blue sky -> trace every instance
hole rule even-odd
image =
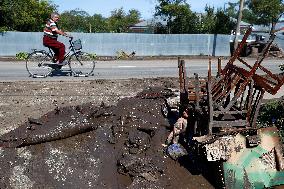
[[[60,13],[66,10],[72,10],[78,8],[87,12],[91,15],[96,14],[100,14],[106,17],[110,16],[111,10],[118,9],[122,7],[125,11],[132,9],[136,9],[140,12],[143,19],[151,18],[154,12],[154,8],[156,4],[156,0],[50,0],[55,4],[59,6],[58,9]],[[192,11],[199,12],[204,12],[204,8],[206,4],[207,4],[216,8],[223,8],[226,3],[230,1],[226,0],[187,0],[188,4],[190,4]],[[232,0],[229,2],[238,2],[238,0]]]

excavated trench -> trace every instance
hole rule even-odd
[[[107,106],[102,103],[99,107],[88,104],[58,108],[36,119],[29,118],[26,123],[14,130],[1,136],[0,141],[0,188],[195,188],[215,188],[203,176],[192,168],[193,163],[189,157],[178,162],[173,160],[166,155],[162,146],[168,134],[171,127],[170,121],[161,114],[161,106],[165,103],[164,98],[171,95],[169,91],[163,88],[150,88],[132,97],[122,99],[114,106]]]

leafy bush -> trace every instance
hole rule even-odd
[[[90,56],[91,58],[96,59],[97,57],[96,53],[91,53]]]
[[[0,33],[5,33],[3,32],[9,31],[8,27],[4,26],[1,26],[0,29]]]
[[[24,60],[27,59],[28,55],[28,53],[24,52],[20,52],[16,54],[16,59],[20,60]]]
[[[272,100],[266,103],[261,106],[258,118],[258,122],[263,126],[270,126],[275,125],[279,130],[282,137],[284,137],[284,101],[278,100],[280,101],[274,100]]]

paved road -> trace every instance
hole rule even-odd
[[[178,77],[178,73],[177,60],[132,60],[98,61],[95,69],[94,76],[86,77],[77,77],[67,76],[63,74],[45,78],[31,78],[29,77],[25,67],[25,62],[17,61],[18,62],[4,61],[0,61],[0,81],[40,81],[44,80],[51,81],[64,80],[62,81],[75,80],[81,80],[88,79],[86,80],[105,79],[116,79],[139,78],[169,77]],[[186,59],[185,61],[187,74],[193,77],[193,73],[197,73],[202,77],[207,75],[208,65],[208,59]],[[279,73],[280,71],[278,66],[284,62],[283,60],[279,59],[267,59],[261,64],[268,68],[274,73]],[[273,98],[278,98],[284,95],[284,85],[278,92],[277,94],[273,96],[267,93],[266,93],[264,98],[268,99]],[[217,71],[217,60],[213,58],[212,63],[212,74],[215,74]],[[246,60],[249,64],[253,64],[256,61],[253,59],[248,59]],[[221,67],[224,67],[228,60],[224,60]]]
[[[171,59],[173,60],[122,60],[102,61],[98,61],[95,68],[94,75],[87,78],[81,77],[79,78],[67,76],[63,74],[45,78],[29,78],[25,66],[25,62],[18,61],[14,62],[10,61],[0,61],[0,81],[8,81],[31,80],[74,80],[87,79],[91,80],[96,79],[121,79],[132,78],[167,77],[177,77],[178,75],[177,60]],[[191,76],[195,73],[197,73],[201,76],[206,76],[208,67],[208,59],[185,59],[187,73]],[[284,62],[279,59],[269,59],[264,62],[267,67],[272,70],[273,73],[279,73],[280,71],[278,66]],[[212,59],[212,69],[213,74],[216,73],[217,65],[217,59]],[[255,60],[253,59],[246,59],[251,64],[253,64]],[[227,62],[227,60],[224,60],[222,66],[224,66]]]

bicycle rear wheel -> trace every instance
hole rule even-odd
[[[51,63],[52,63],[52,59],[49,54],[43,51],[35,51],[31,53],[30,53],[26,61],[26,68],[31,77],[46,77],[52,72],[52,68],[47,65]]]
[[[94,56],[88,53],[84,52],[77,52],[73,54],[72,54],[69,60],[70,71],[71,70],[73,74],[73,75],[79,77],[79,76],[84,77],[86,77],[92,75],[95,67],[95,60]]]

